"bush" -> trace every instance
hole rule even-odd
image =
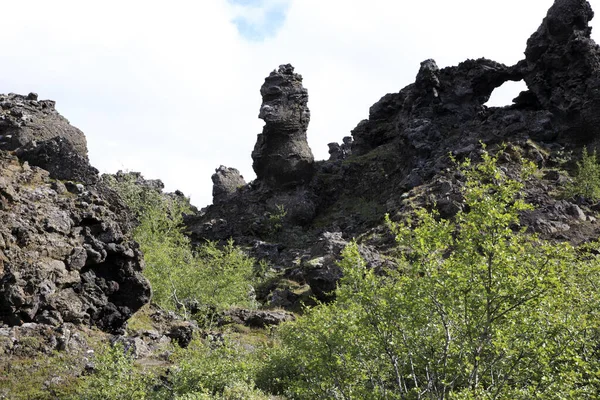
[[[118,192],[138,218],[139,224],[134,232],[134,238],[139,244],[144,255],[145,265],[144,274],[150,282],[153,290],[153,301],[164,308],[182,311],[186,313],[190,304],[204,311],[225,309],[234,306],[254,307],[254,300],[251,295],[254,261],[237,248],[230,242],[220,249],[215,243],[208,242],[194,250],[184,231],[183,214],[191,211],[188,200],[182,197],[163,194],[158,190],[140,185],[136,183],[136,175],[129,174],[117,180],[109,176],[105,177],[106,182]]]
[[[298,399],[329,398],[335,399],[500,398],[522,399],[539,398],[596,398],[600,389],[599,358],[600,321],[598,315],[600,272],[598,257],[583,249],[579,252],[566,243],[548,243],[518,228],[520,212],[530,208],[521,198],[522,183],[510,178],[498,168],[494,157],[484,152],[482,164],[475,166],[466,163],[460,166],[467,180],[463,193],[468,211],[460,211],[454,221],[443,220],[435,213],[419,210],[414,224],[388,221],[403,255],[397,259],[397,267],[379,275],[366,267],[355,243],[346,248],[340,265],[344,274],[333,304],[315,306],[294,323],[286,324],[281,331],[283,349],[289,369],[276,378],[284,384],[281,390]]]
[[[94,367],[93,373],[84,377],[79,388],[77,398],[87,400],[103,400],[114,399],[141,400],[149,398],[148,388],[150,383],[149,378],[135,368],[133,357],[124,348],[120,343],[113,346],[105,346],[98,351],[93,359]]]
[[[187,349],[178,349],[172,359],[177,365],[170,376],[170,386],[168,397],[179,399],[196,399],[253,400],[269,399],[266,395],[254,387],[254,376],[258,367],[258,359],[256,354],[243,348],[240,344],[226,342],[221,344],[195,338]]]
[[[577,164],[577,168],[573,184],[569,192],[572,195],[580,195],[590,200],[596,201],[600,199],[600,164],[598,163],[596,150],[591,154],[588,153],[587,148],[584,147],[582,154],[582,159]]]

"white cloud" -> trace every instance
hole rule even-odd
[[[179,189],[192,196],[192,202],[200,207],[211,202],[211,175],[220,164],[238,168],[248,180],[254,178],[250,154],[263,123],[257,117],[261,101],[259,91],[266,75],[280,64],[291,62],[305,78],[312,118],[308,138],[317,159],[327,158],[327,142],[342,140],[368,113],[368,108],[386,93],[396,91],[413,81],[422,60],[433,57],[441,67],[484,56],[510,65],[521,59],[527,38],[536,30],[553,0],[522,1],[440,0],[414,1],[368,0],[291,0],[286,20],[277,33],[261,42],[248,41],[239,34],[233,21],[241,16],[256,24],[265,24],[267,11],[290,0],[264,0],[261,7],[241,7],[225,0],[129,1],[106,0],[102,2],[23,0],[3,3],[3,46],[1,58],[0,92],[38,92],[42,98],[56,99],[59,111],[87,134],[92,163],[105,172],[121,168],[142,171],[147,177],[163,179],[169,190]]]
[[[255,33],[250,37],[246,39],[262,39],[275,34],[279,27],[283,22],[287,10],[292,0],[255,0],[251,1],[243,0],[227,0],[232,16],[232,20],[239,30],[245,31],[250,29],[250,32],[239,32],[243,35],[246,33]]]

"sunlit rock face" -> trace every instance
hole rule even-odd
[[[90,185],[52,179],[46,170],[20,163],[15,156],[0,150],[0,324],[14,325],[35,322],[57,326],[65,322],[81,325],[96,326],[108,332],[120,332],[129,317],[150,300],[150,285],[142,275],[143,259],[138,245],[130,239],[127,209],[114,192],[100,184]]]
[[[213,198],[213,204],[221,203],[225,201],[235,194],[238,189],[246,185],[246,183],[243,177],[237,169],[224,166],[220,166],[211,177],[213,184],[213,188],[212,192]]]
[[[31,93],[26,96],[11,93],[7,95],[0,94],[0,149],[9,150],[14,150],[33,141],[43,141],[58,137],[64,138],[79,155],[87,160],[87,142],[84,134],[56,111],[54,100],[38,100],[37,94]]]
[[[594,15],[589,2],[584,0],[557,0],[549,10],[538,30],[527,40],[526,57],[519,65],[528,87],[541,107],[553,112],[558,117],[565,119],[567,133],[586,142],[600,135],[600,48],[591,38],[592,27],[588,26]]]
[[[260,91],[263,100],[259,115],[265,122],[262,134],[259,134],[252,156],[253,160],[253,167],[258,179],[274,187],[293,187],[310,180],[314,171],[313,164],[314,158],[308,143],[306,134],[310,118],[310,112],[307,105],[308,101],[308,93],[302,84],[302,76],[294,72],[294,67],[288,64],[281,66],[267,77]]]
[[[368,118],[359,122],[342,144],[329,143],[330,160],[314,162],[305,139],[309,119],[306,90],[290,65],[282,66],[267,78],[261,90],[263,101],[260,116],[266,124],[252,155],[258,179],[240,189],[225,201],[208,208],[187,222],[194,241],[234,239],[253,248],[258,259],[265,258],[285,271],[285,276],[309,284],[313,294],[323,300],[336,285],[340,275],[335,263],[339,256],[340,245],[317,251],[324,238],[355,239],[364,246],[363,256],[373,268],[385,268],[385,258],[378,255],[396,244],[381,223],[384,214],[399,219],[411,214],[415,207],[436,208],[442,218],[452,218],[464,206],[461,195],[461,175],[455,173],[457,161],[480,160],[483,145],[493,153],[503,148],[502,169],[516,177],[523,158],[552,171],[526,183],[524,196],[536,209],[520,216],[522,225],[548,239],[578,243],[597,239],[600,229],[592,215],[597,206],[554,198],[548,194],[567,185],[569,178],[564,166],[574,167],[584,148],[600,151],[600,49],[591,38],[589,23],[593,16],[589,2],[582,0],[556,0],[539,27],[526,43],[524,59],[513,66],[485,58],[466,60],[455,66],[440,68],[432,58],[415,65],[415,81],[400,90],[386,94],[370,108]],[[487,103],[494,90],[509,81],[523,81],[527,87],[506,107],[489,107]],[[294,302],[293,292],[283,302]]]
[[[35,93],[25,96],[13,94],[0,95],[0,325],[18,326],[29,323],[59,326],[65,323],[94,326],[111,333],[123,332],[125,321],[137,310],[150,301],[151,291],[149,283],[142,274],[143,258],[138,245],[131,239],[133,223],[128,209],[117,194],[102,182],[96,169],[89,164],[85,135],[54,110],[54,102],[49,100],[38,101]]]

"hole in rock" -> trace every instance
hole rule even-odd
[[[485,105],[489,107],[500,107],[509,106],[513,104],[513,100],[523,91],[527,91],[527,86],[523,80],[516,82],[512,81],[508,81],[503,84],[495,89],[492,93],[488,101]]]

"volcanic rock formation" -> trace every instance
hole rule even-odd
[[[253,167],[258,179],[265,182],[274,187],[294,187],[311,179],[313,172],[313,156],[307,141],[306,133],[310,118],[310,112],[307,106],[308,98],[307,90],[302,86],[302,76],[293,72],[294,68],[288,64],[280,66],[278,70],[273,72],[266,78],[261,90],[263,100],[259,115],[265,122],[262,134],[259,134],[252,156],[254,161]]]
[[[96,169],[88,164],[85,136],[55,111],[53,101],[37,101],[37,95],[22,96],[12,94],[0,97],[0,324],[15,326],[33,322],[58,326],[64,323],[96,326],[108,332],[120,332],[127,319],[150,299],[150,285],[142,275],[143,260],[137,244],[129,238],[132,225],[127,208],[116,193],[101,183]]]
[[[34,93],[24,96],[12,93],[7,95],[0,95],[0,149],[7,150],[14,150],[33,141],[44,141],[58,136],[63,138],[71,144],[74,150],[87,160],[87,143],[84,134],[78,129],[73,126],[55,110],[55,102],[51,100],[38,100],[38,95]]]
[[[525,54],[526,58],[518,66],[530,91],[539,107],[550,111],[562,120],[564,133],[584,142],[598,137],[600,133],[600,91],[600,47],[590,38],[592,28],[588,25],[594,15],[588,0],[556,0],[538,29],[528,40]]]
[[[393,246],[393,238],[382,224],[383,215],[388,213],[392,219],[404,219],[415,206],[435,207],[443,218],[451,218],[462,207],[460,174],[455,173],[455,160],[478,159],[483,142],[490,151],[505,148],[501,161],[506,172],[515,174],[521,159],[529,159],[544,170],[543,176],[528,181],[525,188],[527,200],[537,209],[523,214],[521,223],[530,230],[552,240],[584,241],[598,236],[600,229],[592,216],[597,206],[582,199],[565,199],[549,194],[552,187],[566,185],[570,179],[566,171],[573,168],[584,145],[590,150],[600,147],[600,49],[590,37],[591,29],[588,24],[593,15],[589,2],[582,0],[556,0],[539,28],[528,41],[524,59],[511,67],[485,58],[465,61],[456,66],[440,69],[432,59],[422,62],[414,83],[395,93],[387,94],[370,108],[369,118],[360,122],[352,132],[353,141],[344,140],[345,145],[330,144],[330,160],[313,162],[305,139],[308,117],[305,92],[291,66],[283,66],[268,77],[261,90],[263,97],[261,116],[267,123],[253,153],[258,180],[240,188],[226,200],[210,207],[187,220],[194,241],[233,239],[252,248],[255,256],[266,260],[300,285],[308,283],[314,295],[327,300],[327,291],[332,290],[340,276],[336,263],[342,243],[358,237],[362,255],[371,267],[380,268],[388,263],[382,253]],[[508,107],[487,107],[486,103],[494,90],[506,82],[523,80],[529,86]],[[286,300],[277,295],[279,304],[292,304],[295,291],[273,287],[276,293],[289,293]]]
[[[234,168],[229,168],[224,166],[220,166],[211,177],[213,184],[213,189],[212,193],[213,197],[213,203],[215,204],[226,201],[229,197],[235,193],[237,189],[246,185],[244,178],[240,174],[238,170]]]

